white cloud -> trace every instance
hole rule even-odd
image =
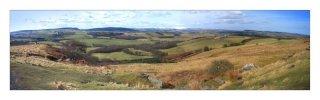
[[[208,24],[210,20],[215,20],[210,23],[221,24],[250,24],[255,22],[245,19],[246,15],[243,11],[203,11],[71,11],[61,16],[54,16],[47,18],[39,19],[35,19],[31,21],[33,23],[37,25],[37,27],[57,28],[58,27],[73,27],[84,28],[107,27],[155,27],[153,28],[162,27],[168,27],[166,28],[175,27],[187,27],[191,25],[199,25]]]

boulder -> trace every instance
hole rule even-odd
[[[153,75],[145,73],[141,73],[140,76],[141,78],[146,79],[151,83],[154,87],[161,88],[163,83],[162,82],[162,81],[158,79]]]
[[[242,72],[250,70],[256,66],[253,64],[247,64],[245,65],[239,70],[242,74]]]
[[[154,77],[149,76],[148,79],[153,85],[154,86],[158,88],[161,88],[162,86],[162,81],[158,79],[157,79]]]
[[[226,82],[220,78],[215,78],[214,81],[220,84],[224,84]]]

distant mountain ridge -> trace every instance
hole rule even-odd
[[[282,32],[268,31],[264,31],[250,30],[236,31],[224,30],[226,31],[221,31],[218,33],[227,34],[233,34],[245,36],[255,36],[266,37],[281,38],[308,38],[311,36],[307,35],[294,33]]]
[[[184,29],[164,28],[133,28],[113,27],[96,28],[86,29],[82,29],[71,27],[66,27],[64,28],[47,29],[37,30],[25,30],[10,32],[10,36],[15,37],[32,37],[30,38],[37,37],[37,35],[38,35],[45,38],[45,34],[53,34],[58,31],[106,31],[126,32],[168,32],[177,34],[184,33],[194,33],[192,34],[201,33],[207,33],[222,34],[220,35],[227,34],[232,35],[251,36],[267,37],[278,38],[310,38],[310,36],[308,35],[292,33],[284,32],[267,31],[247,30],[241,30],[243,31],[235,30],[215,29],[209,29],[189,28]]]
[[[97,28],[87,29],[87,31],[124,31],[128,32],[137,31],[137,30],[130,28],[116,27],[106,27],[102,28]]]

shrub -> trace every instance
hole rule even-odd
[[[86,52],[86,48],[87,48],[86,44],[83,43],[78,41],[72,40],[68,40],[70,41],[65,41],[67,42],[63,43],[63,48],[67,50],[68,51],[74,51],[84,53]]]
[[[132,51],[127,48],[122,50],[123,52],[131,55],[142,56],[148,56],[142,53],[143,52],[136,51]]]
[[[87,54],[83,54],[84,60],[85,60],[87,64],[92,65],[96,65],[100,63],[98,58]]]
[[[11,41],[10,44],[11,46],[20,45],[25,45],[30,43],[26,41]]]
[[[108,53],[121,51],[126,48],[128,48],[128,46],[120,46],[116,45],[112,45],[110,46],[105,46],[95,49],[96,50],[92,50],[88,53]]]
[[[224,73],[229,70],[233,68],[234,65],[227,60],[215,60],[217,61],[213,61],[212,63],[208,68],[208,73],[212,75],[219,75]]]
[[[125,34],[124,33],[110,32],[89,32],[86,34],[91,35],[94,37],[104,36],[105,37],[111,37],[121,35]]]
[[[53,38],[63,38],[65,36],[70,35],[74,35],[75,33],[76,32],[68,31],[56,31],[57,34],[53,34],[52,37]]]
[[[49,46],[44,46],[46,47],[42,48],[48,55],[46,55],[47,58],[54,61],[59,60],[57,59],[65,58],[65,55],[61,49],[52,47],[53,46],[47,45]]]
[[[232,43],[228,46],[235,46],[244,45],[242,43]]]
[[[145,37],[139,36],[135,36],[123,35],[119,35],[117,36],[113,36],[112,38],[120,39],[133,40],[141,39],[145,39]]]
[[[206,46],[203,48],[203,51],[208,51],[212,49]]]
[[[113,64],[118,63],[110,59],[104,58],[105,59],[101,59],[100,62],[102,64]]]
[[[228,44],[224,44],[223,47],[223,48],[228,47]]]
[[[87,46],[83,43],[77,41],[71,40],[70,41],[66,41],[63,45],[63,46],[59,51],[64,54],[67,59],[70,59],[71,62],[76,63],[80,63],[92,65],[98,64],[99,62],[98,58],[94,57],[89,54],[86,53],[86,50]]]

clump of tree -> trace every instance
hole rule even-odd
[[[71,51],[75,51],[81,53],[86,53],[86,51],[87,45],[81,42],[73,40],[68,40],[70,41],[65,41],[67,42],[63,43],[63,49],[65,49]]]
[[[219,75],[223,74],[229,70],[235,67],[234,66],[231,62],[230,62],[227,60],[217,60],[213,61],[208,67],[207,70],[208,74],[213,75]]]
[[[123,50],[124,49],[130,47],[128,46],[124,46],[116,45],[113,45],[109,46],[105,46],[98,48],[94,50],[92,50],[88,53],[105,53],[118,52]]]
[[[142,36],[137,36],[123,35],[118,35],[116,36],[112,36],[112,38],[120,39],[131,40],[144,39],[146,38]]]
[[[27,41],[11,41],[10,44],[11,46],[18,45],[25,45],[30,43]]]
[[[92,56],[86,53],[86,50],[87,46],[83,43],[82,43],[78,41],[70,40],[63,43],[63,44],[61,49],[64,54],[65,54],[66,58],[70,60],[71,62],[76,63],[92,64],[93,65],[98,63],[99,62],[98,58]]]
[[[206,45],[203,49],[204,52],[212,50],[212,48],[210,48],[207,46]]]
[[[238,43],[236,43],[224,44],[223,47],[227,47],[238,46],[246,44],[246,43],[255,39],[261,38],[263,37],[253,37],[255,38],[251,38],[245,39]]]
[[[237,46],[244,45],[241,43],[232,43],[228,44],[224,44],[223,47],[224,48],[228,47]]]
[[[61,59],[59,60],[66,59],[66,56],[65,55],[60,48],[56,48],[51,46],[52,45],[48,45],[42,48],[42,50],[44,50],[47,54],[44,56],[48,59],[54,61],[59,61],[57,60]]]
[[[174,36],[160,36],[157,38],[174,38]]]
[[[123,52],[131,55],[142,56],[146,56],[146,54],[145,54],[140,51],[135,51],[128,49],[130,48],[126,48],[122,50]]]
[[[258,39],[258,36],[257,38],[253,38],[245,39],[241,41],[241,44],[244,44],[255,39]]]
[[[172,48],[177,46],[177,43],[181,42],[179,41],[160,41],[158,42],[154,43],[156,44],[150,44],[148,45],[152,47],[150,48],[159,49],[167,49]]]
[[[68,35],[73,35],[76,33],[72,31],[56,31],[56,34],[53,34],[52,37],[55,38],[61,38]]]
[[[124,35],[124,33],[112,32],[89,32],[86,34],[91,35],[94,37],[98,37],[100,36],[107,37],[111,37],[115,36]]]

